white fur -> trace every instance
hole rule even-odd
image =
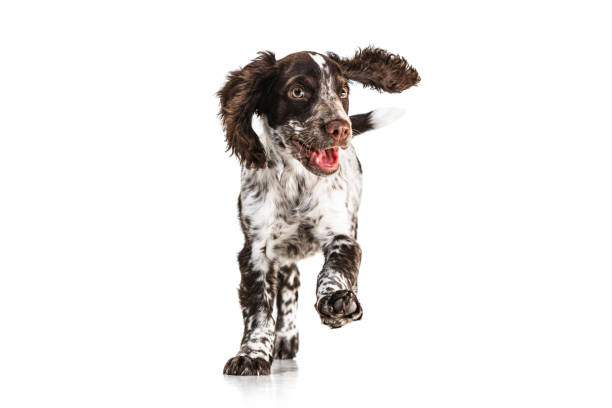
[[[326,61],[320,54],[309,53],[309,55],[321,70],[320,92],[321,98],[318,105],[326,106],[335,112],[337,119],[342,119],[348,122],[350,122],[349,116],[343,108],[342,103],[333,86],[333,79]]]
[[[321,70],[322,71],[323,71],[327,69],[326,66],[327,65],[325,59],[320,54],[310,53],[311,58],[315,61]]]
[[[396,121],[400,118],[405,114],[405,109],[393,107],[387,108],[382,108],[374,110],[371,115],[369,120],[373,128],[380,128],[388,125]]]

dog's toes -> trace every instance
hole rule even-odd
[[[229,359],[226,364],[223,371],[225,375],[247,376],[258,375],[270,375],[270,363],[262,358],[253,358],[246,356],[236,356]]]
[[[342,316],[346,316],[351,314],[355,312],[357,308],[356,298],[344,296],[337,299],[334,303],[334,314]]]
[[[321,317],[323,323],[333,328],[339,328],[352,321],[361,319],[363,312],[355,294],[351,291],[347,290],[340,290],[321,298],[315,306]]]

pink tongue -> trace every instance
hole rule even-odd
[[[317,149],[313,150],[311,154],[309,159],[311,164],[317,167],[322,168],[335,169],[338,164],[338,152],[337,148],[331,148],[326,150],[321,149]]]

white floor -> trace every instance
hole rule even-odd
[[[207,280],[202,271],[195,271],[190,285],[180,273],[170,278],[152,274],[150,282],[123,280],[121,288],[114,285],[120,280],[99,281],[85,293],[76,293],[62,282],[30,284],[30,295],[9,299],[4,322],[11,327],[10,336],[3,336],[0,399],[3,407],[59,406],[64,407],[174,407],[311,406],[528,407],[605,407],[612,403],[609,337],[609,321],[603,321],[606,287],[591,290],[593,296],[575,301],[584,288],[576,284],[573,299],[566,288],[558,288],[561,295],[510,285],[492,295],[448,275],[446,282],[438,282],[434,274],[420,276],[416,271],[404,271],[407,285],[387,285],[372,272],[374,263],[380,266],[379,278],[389,271],[384,256],[364,259],[360,297],[365,311],[363,320],[334,331],[320,324],[314,308],[314,282],[320,261],[318,257],[302,263],[302,289],[299,307],[301,349],[295,361],[275,361],[270,377],[233,377],[221,375],[224,363],[237,349],[241,333],[241,320],[235,290],[239,273],[230,273],[214,293],[206,291]]]
[[[0,408],[241,407],[513,407],[612,408],[612,127],[611,114],[612,77],[610,1],[366,1],[176,2],[124,0],[98,2],[0,1],[0,389]],[[359,214],[359,242],[364,252],[358,284],[364,320],[334,331],[322,326],[313,307],[316,277],[323,263],[320,256],[300,264],[302,286],[299,304],[300,351],[296,361],[275,363],[270,377],[236,378],[221,375],[225,361],[237,351],[242,333],[236,255],[244,242],[235,209],[240,177],[239,162],[226,151],[216,94],[228,72],[246,64],[261,50],[272,50],[280,58],[298,50],[333,51],[346,58],[370,43],[406,57],[423,78],[419,86],[400,94],[378,93],[355,84],[351,87],[351,114],[394,105],[408,111],[404,117],[386,128],[359,136],[353,141],[364,170],[363,198]]]

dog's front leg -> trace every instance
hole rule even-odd
[[[224,368],[224,374],[233,375],[269,375],[275,338],[275,321],[273,315],[273,309],[275,301],[278,269],[278,264],[270,260],[260,248],[252,248],[250,242],[246,242],[238,257],[241,274],[241,282],[239,290],[239,296],[244,322],[244,331],[240,349],[236,356],[229,359]]]
[[[333,328],[339,328],[352,321],[362,319],[362,308],[356,296],[357,286],[357,279],[361,257],[361,250],[355,239],[345,235],[337,235],[323,247],[325,263],[317,279],[317,300],[315,307],[319,314],[323,323]]]

